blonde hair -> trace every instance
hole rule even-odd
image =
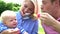
[[[15,12],[10,10],[7,10],[1,13],[1,19],[4,20],[8,17],[11,16],[16,16]]]

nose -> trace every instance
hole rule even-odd
[[[28,8],[27,9],[26,7],[25,12],[28,12]]]

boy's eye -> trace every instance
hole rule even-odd
[[[14,20],[10,20],[10,22],[12,21]]]
[[[15,20],[16,22],[16,19]]]

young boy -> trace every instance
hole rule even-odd
[[[16,15],[13,11],[7,10],[5,11],[1,14],[2,22],[0,25],[0,33],[2,33],[2,31],[6,30],[8,31],[6,32],[10,32],[17,31],[16,27],[17,25]],[[4,33],[7,34],[8,34],[8,33]],[[8,30],[6,29],[10,29]]]

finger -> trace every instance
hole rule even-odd
[[[40,18],[41,22],[44,22],[42,23],[46,22],[46,19],[45,18]]]
[[[50,14],[46,13],[42,13],[42,15],[46,15],[45,16],[53,18]]]
[[[50,15],[47,13],[40,13],[44,15]]]
[[[53,17],[49,14],[47,13],[43,13],[40,15],[43,15],[47,17]]]
[[[41,15],[40,18],[48,19],[47,18],[47,16],[45,15]]]

